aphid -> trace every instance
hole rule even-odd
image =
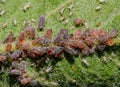
[[[25,37],[30,37],[28,38],[33,39],[35,37],[36,31],[34,30],[37,30],[33,27],[29,25],[30,26],[27,26],[24,32]]]
[[[89,47],[86,47],[83,49],[82,50],[81,52],[82,56],[86,56],[89,55]]]
[[[114,44],[113,40],[111,39],[109,39],[107,43],[109,46],[113,46]]]
[[[47,54],[51,56],[52,56],[56,53],[55,52],[56,47],[52,47],[48,50]]]
[[[36,49],[32,49],[27,51],[27,55],[31,58],[35,58],[39,56],[38,55],[41,53]]]
[[[21,56],[22,58],[26,58],[27,56],[27,51],[23,49],[22,51],[21,49]]]
[[[86,44],[91,46],[92,45],[94,44],[95,40],[94,38],[90,37],[89,37],[85,39]]]
[[[89,33],[92,38],[98,39],[99,37],[98,30],[94,29],[92,29],[92,31],[91,29]]]
[[[1,10],[0,12],[0,16],[4,15],[5,14],[5,10]]]
[[[69,47],[65,47],[65,52],[69,54],[74,56],[77,55],[78,55],[78,51]]]
[[[21,52],[22,51],[18,50],[14,52],[13,52],[10,57],[13,59],[16,59],[20,57],[21,53]]]
[[[26,3],[24,7],[23,8],[24,13],[25,12],[29,9],[31,4],[30,3]]]
[[[12,50],[12,44],[10,43],[8,43],[6,47],[6,51],[9,52],[13,51]]]
[[[21,85],[26,85],[30,83],[31,79],[28,77],[29,78],[25,78],[20,81]]]
[[[55,57],[58,57],[63,58],[64,56],[65,55],[60,55],[64,52],[64,48],[62,47],[57,47],[55,50],[55,54],[54,52]]]
[[[18,43],[22,45],[24,42],[26,37],[25,36],[24,32],[21,32],[18,38],[20,43]]]
[[[22,60],[24,61],[21,61],[21,67],[24,72],[26,72],[26,67],[27,69],[26,65],[26,61]]]
[[[19,61],[13,61],[12,64],[12,68],[17,69],[19,69],[20,68],[18,62]]]
[[[41,43],[43,46],[47,46],[50,45],[51,41],[48,37],[45,37],[41,42]]]
[[[96,7],[95,10],[98,11],[102,8],[100,5]]]
[[[52,29],[48,29],[46,32],[45,37],[49,38],[50,40],[52,37]]]
[[[82,39],[85,39],[89,37],[90,33],[90,29],[88,29],[82,34],[81,38],[82,36]]]
[[[6,43],[10,42],[10,43],[16,40],[15,39],[15,38],[13,33],[11,31],[10,33],[7,37],[3,42],[3,44]]]
[[[90,66],[86,59],[82,59],[82,63],[86,66],[88,66],[86,67]]]
[[[44,15],[41,15],[39,18],[38,24],[38,28],[41,30],[43,30],[43,27],[44,29],[46,19]]]
[[[102,36],[98,38],[98,41],[101,43],[106,43],[108,40],[108,36],[106,35],[104,36]]]
[[[84,24],[85,21],[82,19],[76,18],[74,21],[75,26],[79,26]]]
[[[89,48],[89,53],[92,54],[95,52],[96,46],[91,46],[93,47]]]
[[[13,21],[13,25],[16,26],[17,24],[17,20],[15,18]]]
[[[13,69],[9,71],[9,75],[13,75],[18,76],[22,74],[23,73],[19,70],[17,69]]]
[[[80,49],[85,49],[86,48],[86,44],[82,41],[80,41],[75,44],[73,45]]]
[[[99,51],[103,51],[105,49],[106,45],[99,45],[101,44],[97,45],[97,50]]]
[[[2,55],[0,55],[0,62],[2,62],[6,61],[6,57]]]
[[[3,29],[7,28],[7,23],[3,23],[2,26]]]
[[[23,49],[26,50],[30,49],[31,45],[31,44],[32,43],[28,42],[23,45]]]
[[[53,41],[54,44],[62,44],[60,43],[61,39],[61,34],[58,34],[54,40]]]
[[[61,39],[66,40],[70,39],[69,38],[68,31],[67,29],[62,29],[60,30],[61,38]]]
[[[114,29],[110,30],[109,34],[109,38],[115,38],[118,34],[118,30]]]
[[[108,35],[107,34],[107,32],[103,30],[97,30],[99,37],[104,36]]]
[[[20,41],[16,41],[15,46],[16,49],[22,49],[22,45]]]
[[[80,29],[76,31],[75,36],[74,34],[75,39],[80,39],[82,35],[83,31],[82,33],[82,29],[81,31]]]

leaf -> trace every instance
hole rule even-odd
[[[25,21],[30,21],[32,18],[36,20],[36,23],[32,24],[37,27],[38,25],[37,23],[38,19],[41,14],[45,15],[47,19],[46,18],[47,23],[45,27],[47,28],[45,29],[52,28],[55,36],[61,28],[65,28],[68,29],[70,33],[73,32],[71,33],[76,32],[77,28],[71,29],[73,26],[73,20],[76,18],[81,18],[85,20],[88,24],[89,28],[100,28],[108,30],[115,28],[119,30],[120,26],[120,11],[119,13],[120,5],[120,0],[106,0],[106,2],[102,4],[99,3],[99,0],[6,0],[5,4],[1,3],[0,4],[0,8],[5,10],[5,14],[2,16],[0,16],[0,34],[1,38],[0,41],[4,41],[3,40],[8,34],[8,33],[12,31],[17,36],[24,28],[22,25],[24,20]],[[48,66],[44,66],[44,68],[40,69],[39,73],[34,68],[29,66],[28,68],[29,72],[31,75],[35,72],[39,74],[37,79],[41,81],[42,83],[47,84],[49,85],[47,86],[56,86],[52,82],[56,83],[60,86],[82,86],[80,85],[87,86],[120,86],[120,75],[119,70],[117,65],[120,61],[119,50],[117,52],[116,48],[112,48],[114,49],[108,49],[108,53],[107,51],[103,53],[103,55],[97,53],[92,56],[86,58],[90,65],[88,68],[83,65],[81,61],[82,57],[80,56],[77,58],[72,59],[75,60],[73,64],[69,63],[70,62],[66,60],[68,59],[62,59],[64,60],[58,62],[54,65],[54,69],[52,73],[42,73],[47,67]],[[63,8],[67,8],[73,4],[73,14],[70,18],[68,15],[69,15],[69,10],[66,9],[64,12],[64,15],[68,21],[69,22],[65,25],[64,26],[64,22],[60,22],[61,17],[59,13]],[[29,2],[30,4],[31,2],[31,6],[25,13],[23,10],[24,5]],[[108,61],[105,65],[103,62],[103,57],[105,56],[109,62]],[[7,83],[8,85],[7,81],[0,80],[0,85],[2,85]],[[95,11],[95,8],[100,5],[102,7],[99,11]],[[13,24],[13,20],[15,19],[17,20],[17,24],[15,27]],[[2,24],[7,23],[7,28],[3,29]],[[79,27],[84,30],[85,30],[85,27]],[[43,34],[45,32],[39,32],[39,34]],[[111,56],[114,52],[115,56]],[[30,60],[29,62],[28,60],[28,64],[31,64]],[[99,24],[99,27],[95,27],[98,26]],[[7,78],[7,77],[8,76],[4,77]],[[74,70],[73,68],[74,65]],[[44,79],[46,80],[41,80]]]

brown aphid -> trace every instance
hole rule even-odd
[[[104,45],[100,44],[98,45],[97,46],[97,50],[99,51],[103,51],[105,49],[106,45],[102,44]]]
[[[20,57],[21,53],[21,52],[22,51],[18,50],[14,52],[13,52],[10,57],[13,59],[16,59]]]
[[[9,52],[13,51],[12,50],[12,44],[10,43],[8,43],[6,47],[6,51]]]
[[[107,32],[103,30],[99,29],[101,30],[97,30],[99,37],[104,36],[108,35],[107,34]]]
[[[20,41],[16,41],[15,46],[16,49],[21,49],[22,47],[22,45]]]
[[[19,39],[19,43],[22,45],[24,42],[26,37],[25,36],[24,32],[21,32],[18,38]]]
[[[64,53],[64,48],[62,47],[57,47],[55,50],[55,55],[54,53],[55,57],[62,58],[64,57],[63,51]]]
[[[7,23],[3,23],[2,26],[3,29],[7,28]]]
[[[12,68],[17,69],[19,69],[20,68],[18,62],[19,61],[13,61],[12,64]]]
[[[96,48],[96,46],[93,46],[89,48],[89,53],[92,54],[95,52]]]
[[[27,51],[23,49],[21,51],[21,56],[23,59],[27,57]]]
[[[48,29],[46,32],[45,37],[49,38],[50,40],[52,37],[52,29]]]
[[[26,50],[30,49],[31,45],[31,44],[32,43],[28,42],[23,45],[23,49]]]
[[[26,61],[22,60],[24,61],[21,61],[21,65],[22,71],[26,72],[27,67],[26,66]]]
[[[29,25],[29,26],[26,27],[24,33],[25,37],[30,37],[28,38],[33,39],[35,37],[36,31],[34,30],[37,30],[33,27]]]
[[[24,78],[20,81],[21,85],[26,85],[30,83],[31,79],[32,78],[27,77],[29,78]]]
[[[94,44],[95,40],[94,38],[90,37],[89,37],[85,39],[86,44],[90,46]]]
[[[97,29],[93,29],[91,30],[90,31],[90,37],[97,39],[99,38],[98,31]]]
[[[90,29],[88,29],[84,32],[83,33],[81,37],[83,38],[81,39],[85,39],[89,37],[90,35]]]
[[[74,21],[75,26],[79,26],[84,24],[85,21],[82,19],[76,18]]]
[[[80,39],[82,35],[83,31],[82,33],[82,29],[81,31],[80,29],[76,31],[75,36],[74,34],[75,39]]]
[[[43,30],[43,29],[45,26],[46,19],[44,15],[41,15],[39,18],[38,24],[38,28],[41,30]]]
[[[114,44],[113,40],[111,39],[109,39],[107,43],[109,46],[113,46]]]
[[[77,55],[78,55],[78,51],[74,49],[69,47],[65,47],[65,52],[69,54],[74,56]]]
[[[0,55],[0,62],[2,62],[6,61],[6,57],[2,55]]]
[[[22,74],[21,70],[15,69],[13,69],[9,71],[9,75],[11,75],[18,76]]]
[[[56,47],[50,47],[47,53],[49,56],[53,56],[55,53],[55,51]]]
[[[30,8],[31,4],[30,3],[26,3],[24,7],[23,8],[24,13],[25,12]]]
[[[86,56],[89,55],[89,48],[87,47],[83,49],[82,50],[81,52],[82,56]]]
[[[10,33],[7,37],[3,42],[3,44],[6,43],[10,42],[8,43],[10,43],[16,40],[15,39],[15,38],[13,33],[11,31]]]

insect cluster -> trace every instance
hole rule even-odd
[[[7,64],[10,65],[10,70],[9,68],[8,75],[9,73],[10,77],[14,77],[16,81],[20,83],[22,85],[28,85],[34,82],[34,81],[29,75],[26,68],[27,65],[25,61],[26,61],[26,58],[29,58],[33,60],[39,60],[43,57],[44,58],[50,58],[61,59],[65,57],[65,55],[76,56],[77,56],[80,54],[83,56],[87,56],[92,54],[96,51],[102,51],[104,50],[106,46],[112,46],[116,44],[117,43],[113,40],[117,37],[118,33],[118,30],[113,29],[108,32],[104,30],[100,29],[88,29],[84,31],[80,30],[80,29],[75,32],[76,33],[69,34],[68,30],[66,29],[61,29],[59,33],[55,36],[53,38],[53,33],[52,29],[47,29],[44,36],[40,36],[37,34],[37,29],[34,27],[30,25],[28,25],[23,32],[20,33],[20,34],[16,39],[13,33],[11,32],[3,42],[2,45],[4,46],[4,50],[2,51],[0,51],[0,65],[1,69],[0,73],[2,73],[4,69]],[[45,16],[40,16],[38,23],[38,28],[42,31],[45,25]],[[75,26],[78,26],[84,24],[84,21],[80,19],[76,18],[78,19],[75,19]],[[83,62],[85,62],[88,67],[89,65],[84,59]],[[48,69],[47,73],[49,71]]]

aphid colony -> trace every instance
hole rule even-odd
[[[36,28],[30,25],[28,25],[23,32],[20,33],[20,34],[16,39],[11,31],[10,33],[4,41],[3,40],[2,46],[4,49],[0,51],[0,65],[1,69],[0,73],[2,73],[6,64],[10,64],[9,75],[15,77],[15,81],[16,80],[22,85],[26,85],[30,84],[34,82],[34,80],[28,75],[26,67],[26,61],[25,63],[26,58],[29,58],[35,60],[41,59],[41,57],[46,57],[47,55],[47,58],[51,57],[56,58],[60,58],[60,59],[65,57],[65,55],[76,56],[78,56],[80,53],[82,56],[86,56],[92,54],[96,51],[102,51],[104,50],[106,46],[112,46],[116,44],[114,41],[118,34],[118,30],[116,30],[114,29],[108,32],[105,31],[101,29],[88,29],[84,31],[80,30],[80,29],[75,32],[76,33],[69,34],[68,30],[66,29],[61,29],[59,33],[55,36],[53,38],[53,33],[52,29],[50,29],[46,30],[45,35],[41,36],[38,36],[36,33]],[[39,21],[38,28],[42,31],[45,25],[45,16],[40,16]],[[84,24],[84,21],[81,19],[77,18],[76,20],[75,18],[75,26],[78,26]],[[83,61],[88,67],[89,65],[84,59]]]

